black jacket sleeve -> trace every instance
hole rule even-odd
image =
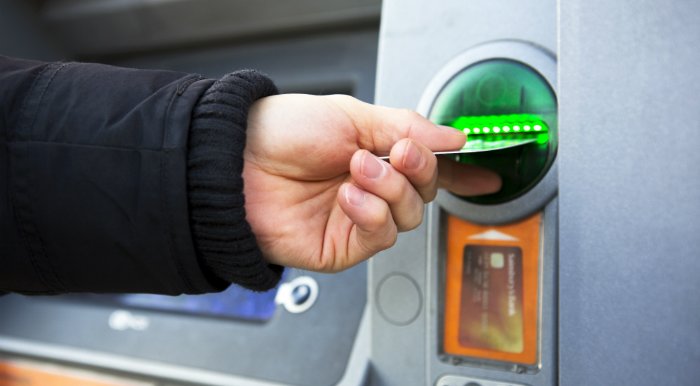
[[[0,57],[0,290],[33,294],[73,292],[142,292],[167,294],[198,293],[222,290],[232,281],[257,290],[272,288],[279,279],[281,268],[265,264],[245,218],[241,173],[247,111],[255,99],[277,92],[271,82],[260,74],[248,71],[235,73],[216,81],[193,75],[164,71],[135,70],[95,64],[33,62]]]

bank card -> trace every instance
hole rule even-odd
[[[492,151],[510,148],[532,143],[537,140],[533,138],[527,139],[513,139],[491,140],[472,139],[468,140],[462,148],[454,151],[434,152],[435,155],[446,154],[457,154],[474,153]]]
[[[472,140],[468,140],[461,149],[450,151],[444,151],[432,152],[436,155],[442,155],[461,154],[485,152],[505,149],[524,145],[537,141],[533,138],[528,139],[518,139],[496,140],[487,140],[487,141],[478,139]],[[389,156],[382,156],[378,158],[386,160],[389,159]]]

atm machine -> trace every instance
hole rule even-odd
[[[83,0],[51,3],[40,22],[52,26],[85,57],[96,55],[116,64],[193,71],[217,77],[233,64],[261,68],[273,76],[284,91],[345,92],[369,101],[375,85],[374,103],[417,110],[437,123],[463,130],[472,142],[500,149],[453,156],[455,161],[479,165],[500,173],[504,187],[496,194],[465,198],[441,190],[419,229],[400,235],[395,246],[350,271],[331,276],[290,270],[279,288],[268,294],[253,295],[234,289],[220,297],[168,299],[140,295],[46,299],[0,296],[0,361],[9,355],[123,377],[152,385],[355,385],[384,386],[698,385],[700,377],[700,136],[700,53],[700,4],[691,1],[662,4],[649,0],[540,0],[459,1],[383,0],[378,38],[371,15],[379,16],[378,1],[301,2],[300,6],[260,13],[262,20],[248,24],[244,13],[238,22],[251,28],[284,24],[283,35],[318,17],[312,32],[278,42],[257,40],[231,48],[220,42],[200,49],[165,50],[163,44],[186,35],[198,39],[226,29],[204,24],[184,32],[166,23],[162,30],[149,28],[196,0],[140,2],[101,1],[115,7],[96,7]],[[139,42],[133,28],[121,28],[118,43],[102,35],[86,36],[79,27],[98,24],[113,29],[139,19],[150,38]],[[236,2],[207,1],[221,15]],[[140,55],[111,55],[109,50],[129,48]],[[346,25],[330,34],[322,31],[340,20]],[[307,16],[317,6],[329,8]]]
[[[437,123],[463,130],[473,142],[525,141],[521,146],[455,157],[456,161],[476,164],[497,171],[504,181],[501,192],[480,197],[460,197],[441,190],[418,231],[400,236],[395,247],[370,260],[369,289],[372,314],[371,355],[373,385],[490,386],[591,385],[697,385],[700,378],[700,258],[700,102],[700,53],[700,5],[688,2],[574,0],[570,1],[457,1],[384,0],[377,77],[376,104],[414,108]]]
[[[498,193],[477,197],[460,197],[441,190],[417,233],[400,237],[396,247],[373,259],[370,266],[370,290],[373,307],[372,328],[372,361],[378,385],[418,384],[448,386],[556,385],[558,358],[557,341],[558,154],[557,9],[555,1],[509,2],[505,4],[486,1],[469,2],[447,1],[430,8],[420,2],[385,2],[378,64],[377,103],[393,106],[414,106],[432,121],[464,130],[469,141],[497,145],[517,144],[502,149],[452,156],[459,162],[474,164],[499,172],[504,185]]]

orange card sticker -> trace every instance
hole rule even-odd
[[[531,365],[537,363],[538,315],[539,251],[541,220],[542,215],[538,214],[520,222],[501,226],[486,226],[469,223],[453,216],[447,217],[447,239],[446,280],[443,346],[445,353],[458,356]]]

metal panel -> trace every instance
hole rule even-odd
[[[385,0],[383,4],[377,79],[376,103],[389,106],[415,109],[432,78],[450,61],[470,48],[491,41],[518,40],[537,45],[551,52],[556,53],[556,6],[554,1],[465,1],[453,0],[430,3],[418,0]],[[432,282],[439,256],[428,257],[438,240],[429,241],[429,237],[438,237],[436,225],[424,223],[420,228],[399,237],[396,247],[376,256],[370,263],[370,294],[375,293],[385,278],[392,275],[405,275],[418,285],[423,301],[423,306],[419,315],[407,325],[393,325],[379,312],[375,301],[372,308],[372,385],[423,385],[432,384],[447,371],[455,374],[466,375],[475,368],[437,364],[436,334],[431,316],[437,312],[434,292],[438,286]],[[517,374],[477,369],[474,373],[487,377],[502,376],[511,381]],[[541,373],[527,382],[545,383],[550,379],[552,373]]]
[[[700,3],[688,1],[662,2],[650,0],[573,0],[560,3],[560,159],[560,383],[567,385],[697,385],[700,378],[700,301],[700,253],[700,105],[697,100],[700,93],[700,27]]]
[[[292,2],[271,0],[53,0],[44,3],[41,15],[43,21],[63,43],[68,51],[79,56],[91,56],[158,49],[186,45],[211,45],[213,41],[247,38],[255,36],[285,33],[296,31],[343,26],[355,26],[359,23],[377,23],[379,19],[380,0],[305,0]]]
[[[199,73],[209,77],[219,77],[228,72],[243,68],[254,68],[270,75],[282,92],[301,92],[323,94],[345,91],[362,100],[369,102],[373,100],[377,50],[378,30],[369,28],[360,30],[305,36],[291,37],[269,41],[189,50],[180,52],[142,54],[110,63],[140,68],[154,68]]]
[[[320,285],[320,295],[314,306],[304,314],[294,314],[278,309],[273,319],[262,324],[212,318],[188,316],[145,310],[132,312],[149,320],[148,330],[113,330],[108,323],[113,307],[65,301],[60,298],[4,296],[0,299],[0,351],[28,355],[156,377],[160,377],[212,385],[257,385],[266,383],[292,385],[332,385],[365,369],[367,357],[353,358],[353,347],[362,347],[363,342],[356,343],[356,339],[366,339],[359,330],[365,307],[365,266],[359,266],[334,276],[309,273]]]

